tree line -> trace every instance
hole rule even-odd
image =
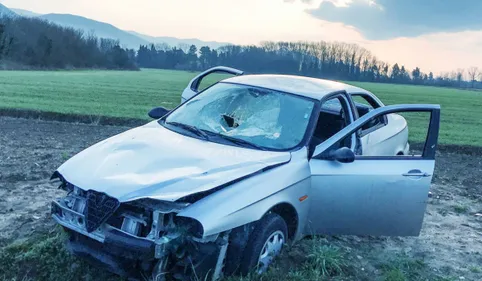
[[[59,26],[40,19],[23,17],[2,17],[0,21],[0,68],[60,69],[77,68],[127,69],[138,69],[135,61],[136,54],[134,50],[129,50],[121,47],[118,41],[110,39],[98,38],[93,34],[84,34],[79,30]]]
[[[141,46],[137,52],[137,63],[139,67],[148,68],[174,69],[196,71],[219,65],[223,65],[238,68],[250,73],[281,73],[333,79],[374,82],[425,85],[466,88],[482,88],[482,72],[474,66],[466,71],[460,68],[456,71],[436,75],[432,72],[425,73],[418,67],[412,70],[406,69],[403,65],[396,63],[392,65],[378,59],[368,50],[355,44],[319,41],[321,42],[264,42],[257,46],[226,45],[215,50],[205,46],[198,50],[195,45],[172,47],[165,45],[157,45]]]
[[[391,65],[378,59],[368,50],[358,45],[339,42],[263,42],[258,46],[229,45],[214,49],[204,46],[199,49],[195,46],[182,45],[174,47],[164,44],[141,45],[137,51],[121,47],[119,41],[97,37],[93,34],[86,34],[82,31],[57,25],[41,19],[21,17],[7,18],[0,18],[0,68],[68,69],[73,68],[129,69],[148,68],[173,69],[195,71],[203,70],[218,65],[230,66],[241,69],[248,73],[278,73],[300,75],[330,79],[390,83],[411,84],[466,88],[482,88],[482,71],[475,67],[435,75],[433,72],[425,73],[418,67],[410,70],[397,63]]]

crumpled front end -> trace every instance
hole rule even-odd
[[[68,192],[67,196],[52,202],[52,216],[70,235],[68,246],[71,252],[89,259],[95,263],[102,265],[112,272],[124,276],[139,277],[140,272],[152,274],[155,280],[176,279],[185,280],[186,276],[205,276],[209,273],[211,278],[216,279],[220,277],[227,244],[228,232],[202,238],[203,229],[201,224],[193,219],[178,216],[176,215],[190,204],[155,200],[146,198],[130,202],[121,203],[115,198],[101,192],[90,190],[86,191],[65,181],[59,174],[62,181],[61,187]]]

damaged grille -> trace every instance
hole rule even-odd
[[[118,200],[103,193],[98,192],[90,190],[87,192],[86,209],[85,207],[86,228],[87,232],[91,232],[98,228],[101,224],[105,222],[116,210],[120,204]]]

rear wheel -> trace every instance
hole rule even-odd
[[[259,274],[266,272],[268,268],[280,253],[287,239],[287,226],[283,218],[276,214],[270,213],[259,221],[249,240],[240,266],[240,270],[242,274],[246,274],[253,270],[254,270]]]

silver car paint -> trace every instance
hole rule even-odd
[[[85,190],[90,189],[105,193],[116,198],[121,202],[130,201],[147,197],[160,200],[173,201],[188,195],[208,190],[226,183],[251,174],[270,166],[289,162],[291,156],[289,152],[276,152],[262,151],[226,145],[205,141],[185,136],[167,129],[160,125],[156,120],[143,126],[125,132],[100,142],[90,147],[76,155],[59,167],[58,172],[69,182]]]
[[[329,80],[306,77],[287,75],[273,75],[269,74],[257,75],[243,75],[243,71],[223,66],[218,66],[207,70],[196,76],[192,79],[182,93],[181,102],[184,102],[197,94],[194,84],[197,80],[202,79],[211,73],[220,72],[224,72],[232,74],[237,76],[222,80],[223,82],[240,84],[266,88],[284,92],[293,93],[320,100],[326,95],[334,92],[345,91],[350,94],[355,93],[366,94],[371,96],[375,96],[367,90],[351,85]],[[380,100],[375,97],[378,102]]]
[[[412,178],[403,176],[403,174],[415,169],[432,174],[434,169],[434,160],[405,159],[405,158],[385,160],[360,157],[352,163],[341,163],[333,161],[313,159],[310,163],[312,174],[312,187],[310,195],[314,203],[309,213],[309,224],[306,231],[316,233],[344,235],[405,236],[419,235],[428,198],[431,176]]]
[[[323,99],[327,95],[336,92],[346,91],[348,94],[355,93],[369,93],[369,92],[361,88],[346,84],[334,81],[322,79],[298,76],[286,75],[260,74],[262,75],[245,75],[232,77],[224,80],[222,82],[230,83],[234,83],[271,89],[279,91],[291,93],[319,100]]]
[[[177,216],[183,216],[193,218],[199,221],[203,225],[204,231],[204,235],[207,236],[231,229],[261,219],[270,209],[279,204],[286,203],[294,207],[297,213],[298,221],[297,238],[302,238],[302,227],[304,226],[308,213],[310,201],[309,198],[301,202],[299,198],[309,194],[311,173],[307,158],[307,150],[304,148],[300,150],[292,153],[292,158],[290,162],[286,164],[265,172],[232,185],[221,190],[199,201],[180,212]]]
[[[397,114],[389,114],[387,117],[387,124],[384,126],[366,135],[360,139],[363,147],[363,155],[368,156],[396,155],[402,152],[405,156],[408,152],[407,150],[408,136],[408,129],[406,120],[401,116]]]
[[[343,164],[333,161],[312,159],[309,163],[306,149],[293,153],[290,163],[235,184],[211,195],[184,210],[178,215],[194,218],[203,224],[205,235],[210,235],[258,220],[271,208],[280,203],[290,203],[297,211],[299,223],[296,238],[301,238],[306,235],[324,233],[337,234],[418,235],[422,224],[431,177],[417,178],[404,177],[401,175],[417,168],[432,175],[435,161],[414,159],[404,160],[358,160],[351,164]],[[316,148],[315,155],[322,153],[335,143],[356,130],[375,115],[394,109],[418,109],[437,108],[431,105],[400,105],[376,109],[357,120]],[[302,202],[298,199],[307,194],[309,198]],[[391,218],[396,225],[389,222]]]
[[[385,186],[392,184],[400,188],[411,185],[395,176],[397,163],[381,169],[378,161],[359,161],[335,173],[336,162],[322,160],[308,161],[306,148],[293,152],[268,152],[223,145],[183,136],[164,128],[154,121],[146,125],[126,132],[103,141],[78,154],[57,169],[69,182],[86,190],[91,189],[109,194],[122,202],[145,198],[173,201],[188,195],[208,190],[244,176],[252,174],[274,165],[283,164],[228,186],[182,210],[178,215],[192,218],[201,222],[206,237],[258,220],[275,205],[286,202],[295,208],[299,221],[296,239],[312,232],[326,231],[335,234],[355,232],[359,234],[371,233],[400,235],[414,234],[419,230],[430,179],[418,180],[419,189],[402,194],[400,189],[392,196]],[[400,201],[399,207],[415,207],[412,211],[407,211],[405,220],[396,220],[406,224],[388,232],[387,226],[372,227],[364,217],[365,225],[352,222],[360,217],[352,216],[356,208],[352,208],[352,213],[329,213],[331,207],[363,205],[367,203],[376,204],[385,199],[383,193],[371,198],[371,192],[385,191],[392,204],[398,195],[402,199],[409,197],[408,201]],[[372,117],[389,109],[426,108],[431,106],[401,106],[383,107],[372,111],[354,122],[317,147],[314,156],[322,153],[335,143],[354,131]],[[352,176],[350,188],[356,188],[353,183],[364,184],[355,194],[363,193],[370,198],[378,200],[359,201],[349,196],[350,190],[335,189],[344,183],[344,176],[351,173],[361,176],[361,181]],[[416,160],[410,160],[400,167],[404,170],[418,168],[433,174],[433,159],[415,165]],[[335,219],[348,224],[328,228],[324,224]],[[369,190],[365,187],[376,181],[379,187]],[[376,173],[361,174],[366,168],[370,171],[379,169]],[[371,213],[374,219],[385,214]],[[299,199],[308,194],[308,200]],[[336,200],[342,205],[331,204]],[[401,212],[396,207],[393,212]],[[346,201],[342,195],[348,195]],[[370,211],[367,205],[364,211]],[[380,213],[384,209],[376,208]],[[407,202],[413,205],[403,205]],[[415,206],[413,202],[421,204]]]

